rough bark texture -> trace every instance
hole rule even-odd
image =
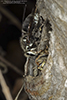
[[[34,78],[35,77],[29,76],[31,75],[27,76],[26,75],[25,82],[25,90],[27,93],[30,99],[31,100],[67,100],[67,1],[65,0],[37,0],[37,6],[39,11],[41,15],[44,19],[48,18],[52,26],[52,32],[50,34],[50,38],[49,45],[50,43],[49,52],[49,56],[48,56],[46,65],[42,71],[42,75]],[[42,34],[44,37],[45,31],[45,29],[44,28]],[[43,46],[45,45],[43,45],[44,44],[40,45],[40,49],[42,45]],[[42,43],[44,42],[42,37]]]

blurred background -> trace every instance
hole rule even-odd
[[[21,36],[21,32],[23,20],[23,17],[25,18],[31,13],[32,9],[32,7],[33,9],[36,2],[36,0],[27,0],[27,2],[20,4],[3,4],[3,0],[0,3],[0,70],[3,77],[7,86],[9,87],[11,95],[13,98],[13,100],[16,96],[23,83],[24,65],[26,61],[26,58],[24,57],[24,53],[20,46],[20,42],[19,41]],[[0,100],[6,100],[5,94],[3,92],[3,88],[5,89],[2,85],[4,84],[1,84],[1,78],[2,78],[0,74]],[[23,90],[20,95],[18,99],[19,100],[29,100],[28,97],[24,91],[25,90]],[[24,17],[24,13],[23,13],[25,8],[25,4],[27,4],[27,5],[25,13],[25,17]]]

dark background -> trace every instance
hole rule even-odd
[[[23,21],[22,23],[23,16],[24,14],[23,13],[25,6],[25,4],[3,4],[1,1],[0,6],[1,6],[6,10],[8,11],[6,12],[10,12],[20,23],[20,25],[21,27],[19,27],[15,24],[1,11],[0,12],[0,56],[2,57],[9,62],[14,65],[20,70],[22,71],[22,74],[24,74],[24,66],[26,59],[24,56],[24,52],[22,50],[20,46],[20,42],[19,42],[21,34],[21,29],[22,25]],[[18,73],[8,66],[8,64],[6,64],[8,71],[4,74],[3,75],[5,80],[7,84],[10,89],[11,95],[12,93],[13,98],[15,98],[15,96],[16,96],[19,89],[18,90],[18,86],[20,89],[22,82],[22,75],[18,74]],[[33,9],[36,2],[36,0],[27,0],[27,6],[25,14],[25,17],[23,18],[27,17],[27,15],[31,13],[32,9],[32,7]],[[28,96],[27,98],[23,97],[27,95],[24,92],[23,90],[18,100],[28,100]],[[0,84],[0,100],[6,100],[4,94],[2,92],[2,88]],[[3,61],[2,62],[3,64]]]

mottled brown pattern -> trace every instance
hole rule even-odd
[[[66,9],[67,7],[66,5],[67,1],[65,0],[64,1],[63,3],[63,0],[57,1],[59,0],[37,0],[37,5],[39,12],[40,10],[40,16],[41,14],[44,19],[46,18],[46,19],[48,18],[52,26],[50,27],[52,27],[52,31],[49,32],[50,34],[49,46],[48,50],[49,54],[47,58],[47,61],[41,72],[40,70],[41,74],[37,76],[37,75],[35,76],[31,75],[33,76],[27,75],[25,78],[25,87],[24,87],[26,92],[27,92],[28,95],[31,100],[67,100],[67,95],[66,97],[67,89],[67,33],[66,35],[67,31],[67,13]],[[46,39],[45,36],[47,37],[46,27],[44,27],[41,35],[42,36],[40,42],[40,44],[39,44],[37,49],[40,50],[44,49],[44,45],[46,44],[45,39]],[[35,63],[35,60],[33,60],[33,63]],[[29,67],[31,62],[31,60],[29,63]],[[33,66],[32,63],[31,66]],[[36,65],[36,64],[34,65],[35,67]],[[40,63],[36,63],[38,64]]]

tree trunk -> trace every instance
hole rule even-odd
[[[67,0],[37,0],[37,7],[39,11],[41,16],[42,16],[44,20],[48,19],[51,25],[52,31],[50,32],[49,49],[49,53],[46,64],[43,69],[42,71],[42,75],[41,75],[37,77],[33,77],[29,75],[25,77],[25,90],[27,93],[30,99],[31,100],[67,100]],[[37,48],[42,48],[44,41],[43,37],[42,38],[41,36],[42,45],[38,45],[40,46]],[[45,32],[45,28],[44,26],[42,33],[42,34],[44,37]],[[31,63],[31,59],[30,62],[28,63]],[[30,64],[29,65],[30,67]]]

